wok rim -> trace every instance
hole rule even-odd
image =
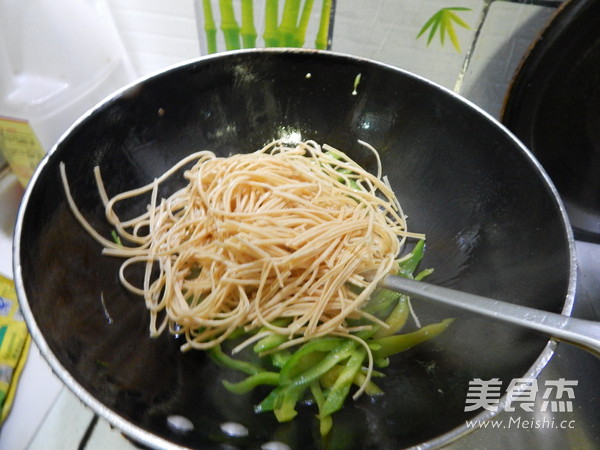
[[[574,305],[577,274],[577,267],[574,234],[568,220],[565,207],[556,189],[549,176],[530,150],[502,123],[480,107],[453,91],[426,78],[396,66],[367,58],[334,51],[291,48],[255,48],[249,49],[237,50],[202,56],[171,65],[134,80],[109,95],[81,115],[60,137],[40,162],[26,188],[18,210],[13,239],[13,277],[22,313],[34,342],[54,373],[84,405],[88,407],[97,415],[124,434],[127,438],[155,449],[187,449],[134,424],[105,405],[84,388],[62,364],[50,348],[37,323],[28,302],[22,275],[20,254],[23,224],[28,204],[41,173],[62,144],[73,131],[83,125],[92,114],[103,107],[122,93],[151,79],[181,68],[211,60],[228,59],[233,55],[253,53],[279,54],[294,53],[309,55],[314,54],[330,55],[335,58],[364,63],[395,71],[432,87],[443,95],[450,96],[457,101],[474,110],[512,140],[525,157],[529,159],[548,188],[557,205],[566,235],[569,253],[569,274],[567,291],[561,314],[570,317]],[[409,448],[422,449],[432,449],[447,445],[478,429],[477,427],[468,427],[465,423],[435,438]],[[527,378],[537,378],[552,357],[557,347],[558,342],[550,338],[540,354],[523,376]],[[502,412],[510,402],[511,390],[501,397],[497,411],[483,411],[469,420],[475,423],[480,423],[491,419]]]

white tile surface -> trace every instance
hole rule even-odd
[[[67,388],[63,388],[52,408],[46,420],[33,440],[28,447],[29,450],[77,449],[93,416],[92,411],[84,407],[81,403]]]
[[[58,450],[79,448],[89,427],[92,422],[94,415],[93,411],[87,407],[67,388],[63,387],[56,399],[45,421],[38,431],[31,443],[27,446],[27,450]],[[132,450],[138,448],[134,445],[117,430],[110,426],[106,421],[99,419],[95,425],[91,434],[85,443],[85,450]],[[0,449],[11,448],[16,447],[4,447],[0,445]]]
[[[172,0],[168,1],[158,0],[107,0],[125,47],[129,54],[135,69],[140,76],[159,70],[167,66],[200,56],[195,17],[193,0]]]
[[[52,372],[50,368],[39,352],[36,346],[32,343],[25,368],[22,373],[11,412],[0,430],[0,449],[13,450],[19,450],[27,448],[30,441],[36,434],[41,425],[50,416],[49,411],[63,388],[62,384]],[[45,447],[49,448],[60,448],[58,447]]]
[[[472,11],[460,11],[456,14],[471,26],[469,30],[456,26],[455,28],[461,47],[460,53],[454,48],[447,37],[443,46],[437,34],[428,46],[427,37],[429,31],[417,39],[420,28],[440,9],[449,6],[448,0],[377,0],[366,2],[354,2],[338,0],[333,40],[333,50],[374,59],[397,66],[420,75],[451,89],[453,88],[474,35],[484,4],[483,0],[456,0],[451,2],[451,6],[469,7]]]
[[[95,431],[90,438],[84,450],[104,450],[108,449],[117,450],[134,450],[139,448],[134,445],[117,430],[113,428],[104,420],[99,420],[95,429]]]
[[[535,40],[542,29],[556,10],[552,8],[498,1],[491,5],[469,64],[460,93],[486,110],[495,117],[499,116],[504,97],[514,73],[527,51]]]

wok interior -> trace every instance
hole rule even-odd
[[[147,183],[190,152],[209,148],[221,155],[254,151],[275,138],[310,139],[342,149],[366,167],[375,169],[373,158],[356,140],[367,141],[380,151],[384,169],[408,217],[409,229],[427,233],[426,255],[422,267],[434,267],[431,282],[559,313],[567,295],[571,267],[566,226],[555,196],[535,164],[515,141],[482,113],[430,83],[393,68],[339,55],[307,52],[254,51],[207,58],[165,72],[129,88],[95,110],[63,139],[38,174],[26,204],[19,238],[23,288],[21,301],[26,302],[43,339],[66,373],[114,413],[146,431],[176,443],[203,448],[219,447],[223,442],[254,445],[273,440],[285,441],[293,448],[321,447],[314,407],[304,405],[295,421],[279,425],[270,414],[255,415],[253,409],[263,391],[241,396],[226,392],[220,381],[237,375],[217,367],[201,352],[180,353],[178,339],[165,335],[153,340],[148,338],[148,315],[142,300],[125,291],[118,282],[119,259],[100,256],[101,247],[76,223],[65,201],[57,165],[64,160],[74,198],[88,221],[107,237],[110,233],[93,180],[92,168],[99,164],[109,195]],[[387,394],[379,398],[362,397],[334,415],[334,428],[325,445],[332,448],[398,448],[434,439],[464,424],[464,420],[481,411],[464,412],[469,379],[501,378],[505,387],[512,378],[524,376],[544,348],[548,340],[517,328],[420,302],[413,305],[423,324],[449,317],[458,318],[443,336],[394,358],[378,383]],[[192,420],[196,429],[187,435],[169,431],[166,418],[176,413]],[[241,422],[251,431],[246,438],[229,438],[218,428],[222,422]],[[145,206],[137,201],[125,209],[138,211]],[[356,75],[362,74],[354,95]]]

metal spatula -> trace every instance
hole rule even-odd
[[[421,281],[417,281],[397,276],[389,275],[379,283],[380,287],[420,299],[429,300],[476,313],[495,319],[534,330],[560,341],[578,346],[600,358],[600,322],[578,319],[497,300],[435,285]]]

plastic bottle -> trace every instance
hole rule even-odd
[[[133,80],[136,76],[103,0],[0,0],[0,151],[21,183],[26,185],[39,161],[68,127],[85,111],[115,90]]]

